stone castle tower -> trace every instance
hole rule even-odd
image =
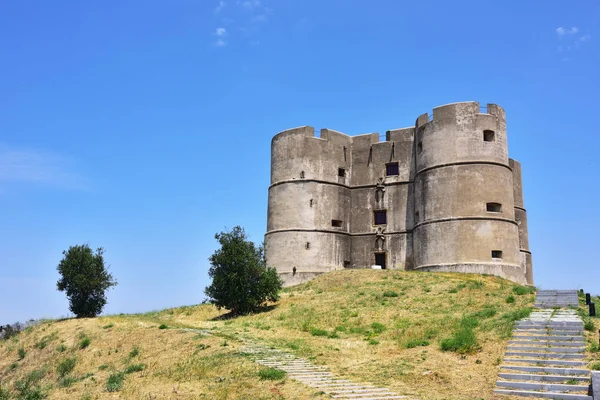
[[[418,117],[415,126],[386,132],[385,141],[380,141],[378,133],[350,136],[325,128],[317,138],[312,127],[302,127],[284,131],[273,137],[271,152],[271,183],[268,200],[268,218],[265,248],[268,265],[276,268],[287,286],[307,281],[325,272],[379,265],[383,268],[407,270],[483,273],[497,275],[522,284],[533,284],[532,260],[528,245],[527,216],[523,201],[520,163],[508,157],[505,111],[495,103],[481,109],[478,102],[463,102],[434,108],[433,115],[425,114]]]

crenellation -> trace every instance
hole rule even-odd
[[[505,114],[503,108],[489,103],[484,113],[476,101],[443,105],[418,117],[414,126],[386,131],[384,142],[378,133],[351,136],[329,129],[321,129],[321,138],[316,138],[312,127],[302,127],[280,132],[272,141],[272,175],[269,197],[267,232],[265,242],[267,262],[278,270],[287,285],[296,284],[326,272],[348,268],[368,268],[375,263],[389,269],[474,272],[499,275],[520,283],[533,284],[531,257],[528,246],[526,213],[523,207],[520,163],[508,158]]]

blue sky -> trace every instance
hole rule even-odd
[[[353,135],[413,125],[417,116],[440,104],[471,100],[501,104],[507,111],[510,155],[521,161],[536,284],[546,288],[583,288],[599,294],[600,270],[598,262],[600,119],[600,6],[593,0],[528,2],[441,1],[261,0],[155,0],[88,2],[54,0],[1,2],[0,11],[0,322],[68,315],[68,302],[55,288],[61,252],[70,245],[85,243],[106,248],[105,257],[120,285],[110,292],[106,313],[135,312],[200,302],[207,283],[208,256],[216,249],[215,232],[240,224],[258,242],[265,232],[271,137],[281,130],[302,125],[336,129]]]

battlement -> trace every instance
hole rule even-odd
[[[491,273],[522,283],[532,283],[531,260],[528,244],[526,212],[522,198],[520,164],[508,159],[505,112],[496,104],[481,105],[472,101],[442,105],[418,117],[414,126],[389,130],[385,134],[373,133],[350,135],[331,129],[321,129],[319,136],[313,127],[306,126],[289,129],[275,135],[272,144],[267,233],[265,237],[267,262],[285,276],[299,274],[290,281],[337,269],[370,267],[375,264],[384,268]]]

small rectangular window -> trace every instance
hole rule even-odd
[[[491,253],[493,259],[502,259],[502,251],[500,250],[492,250]]]
[[[489,142],[494,142],[495,140],[495,132],[492,130],[485,130],[484,129],[483,134],[484,141]]]
[[[339,168],[338,171],[338,177],[345,177],[345,174],[346,172],[344,168]]]
[[[487,212],[493,212],[498,213],[502,212],[502,205],[499,203],[487,203],[486,206]]]
[[[382,225],[387,224],[387,211],[385,210],[378,210],[374,211],[374,224],[377,225]]]
[[[399,166],[398,162],[393,162],[395,163],[390,163],[386,164],[386,176],[395,176],[399,175]]]
[[[331,221],[332,227],[342,227],[342,221],[340,220],[333,220]]]

